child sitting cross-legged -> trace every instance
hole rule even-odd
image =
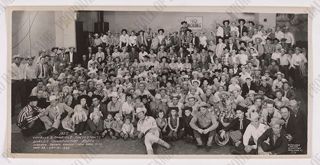
[[[120,136],[121,131],[123,123],[122,119],[122,115],[120,113],[116,113],[114,117],[115,120],[112,122],[111,129],[113,130],[113,134],[111,135],[110,135],[112,139],[118,139]]]
[[[162,110],[158,112],[158,116],[156,120],[157,125],[160,131],[160,135],[161,137],[165,136],[167,132],[167,128],[168,124],[167,120],[164,116],[164,110],[163,112]]]
[[[113,115],[109,113],[107,116],[107,117],[104,121],[104,132],[102,133],[102,137],[105,137],[107,135],[111,136],[115,133],[114,132],[111,127],[112,127],[112,122],[113,124],[114,120],[112,116]]]
[[[177,111],[178,113],[178,107],[171,107],[169,111],[170,115],[169,113],[168,121],[169,131],[168,138],[171,140],[178,140],[179,121],[179,117]]]
[[[136,138],[135,137],[134,132],[134,127],[132,123],[131,124],[131,119],[130,117],[126,117],[122,126],[121,132],[120,135],[124,140],[128,139],[130,137],[132,139]]]
[[[192,107],[185,107],[184,109],[184,113],[182,119],[182,124],[181,122],[182,126],[183,138],[188,142],[192,142],[194,138],[193,137],[193,130],[190,126],[190,122],[193,117],[191,114],[192,112]]]

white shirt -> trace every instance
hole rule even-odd
[[[282,66],[285,65],[289,65],[289,61],[290,59],[288,54],[283,54],[285,55],[280,55],[280,59],[279,57],[280,61],[280,65]]]
[[[122,113],[125,114],[129,114],[134,111],[134,109],[133,105],[129,104],[128,102],[124,102],[122,106]]]
[[[297,54],[292,54],[291,63],[290,61],[291,65],[299,66],[297,65],[300,65],[302,63],[306,63],[307,61],[306,57],[301,53]]]
[[[244,133],[243,138],[243,142],[244,146],[247,146],[249,142],[249,140],[252,136],[253,138],[253,139],[256,145],[253,146],[257,146],[257,142],[259,137],[267,130],[268,126],[267,126],[263,124],[259,123],[259,124],[258,128],[256,128],[251,124],[248,125]]]
[[[12,65],[12,71],[11,69],[12,73],[12,80],[19,80],[23,79],[23,68],[21,64],[18,66],[14,63]]]
[[[104,52],[97,52],[96,55],[96,59],[100,58],[99,57],[103,60],[105,59],[105,55]]]
[[[280,58],[281,54],[280,52],[274,52],[271,57],[271,59],[276,60],[278,60]]]
[[[200,40],[200,44],[204,46],[205,48],[207,45],[207,37],[205,36],[200,36],[199,39]]]
[[[123,43],[128,44],[129,42],[129,35],[127,34],[125,35],[120,35],[120,39],[119,37],[120,43]],[[120,44],[120,46],[121,46],[121,45]]]
[[[279,32],[275,32],[275,36],[280,42],[282,38],[286,38],[284,36],[284,33],[281,31],[277,31]]]
[[[140,52],[139,55],[139,61],[142,62],[144,61],[144,56],[148,55],[148,53],[144,51],[145,52]]]
[[[137,36],[133,35],[129,37],[129,43],[132,47],[133,46],[137,45]]]
[[[32,65],[26,64],[23,71],[24,71],[23,76],[24,79],[26,79],[30,80],[35,79],[37,78],[36,71],[36,65]]]
[[[223,29],[220,25],[217,29],[217,32],[216,36],[224,37],[223,36],[224,30]]]
[[[69,52],[69,60],[72,64],[73,62],[73,52]]]
[[[292,45],[296,44],[295,43],[295,39],[292,33],[290,32],[288,32],[284,34],[284,38],[286,38],[286,43],[288,43]]]
[[[141,132],[145,134],[146,132],[147,131],[153,128],[158,128],[156,122],[156,121],[153,117],[149,116],[145,116],[145,118],[144,119],[140,119],[137,124],[137,131]]]
[[[248,58],[249,57],[245,54],[238,54],[237,56],[240,62],[240,64],[244,65],[247,64]]]

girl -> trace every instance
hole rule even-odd
[[[164,111],[160,110],[158,113],[158,118],[156,120],[157,125],[160,131],[160,135],[162,138],[165,134],[166,135],[168,123],[166,119],[165,117],[164,119]]]
[[[129,117],[125,118],[125,121],[123,125],[122,126],[121,132],[120,135],[124,140],[128,139],[128,137],[132,138],[133,140],[134,136],[134,127],[132,123],[131,124],[131,119],[132,118]]]
[[[178,112],[178,108],[176,107],[172,107],[170,111],[170,113],[168,119],[169,132],[168,137],[169,138],[173,140],[177,140],[178,138],[179,121],[178,113],[176,112]]]
[[[119,38],[120,43],[119,41],[119,47],[121,48],[125,46],[128,46],[129,44],[129,35],[127,34],[127,30],[126,29],[122,29],[121,34]]]

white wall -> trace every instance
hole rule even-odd
[[[118,11],[114,12],[106,11],[104,17],[104,21],[109,22],[110,30],[113,31],[118,31],[123,28],[127,28],[129,30],[138,30],[143,28],[150,27],[155,30],[161,28],[167,29],[169,31],[177,31],[180,27],[180,22],[184,20],[186,16],[201,16],[203,19],[203,26],[205,31],[215,29],[216,23],[222,23],[223,20],[228,19],[231,21],[237,21],[240,17],[247,20],[251,20],[255,21],[258,20],[258,15],[249,13],[245,14],[241,13],[242,14],[231,15],[224,13],[214,13],[210,12],[210,13],[203,12],[199,13],[195,12],[143,12],[137,11],[139,12],[134,12]]]
[[[63,47],[76,46],[75,29],[75,20],[73,12],[68,12],[40,11],[36,12],[32,11],[14,11],[12,18],[12,54],[20,54],[23,56],[33,55],[34,56],[38,55],[39,50],[45,49],[49,49],[55,46]]]
[[[269,14],[264,13],[260,13],[258,14],[259,22],[259,23],[263,25],[264,27],[269,28],[275,28],[276,24],[276,14],[272,14],[268,13]],[[266,21],[263,20],[267,19],[266,20]]]
[[[12,53],[15,54],[19,53],[24,56],[33,55],[37,55],[40,49],[48,49],[55,45],[55,41],[56,37],[55,38],[54,16],[54,12],[43,12],[21,11],[14,11],[12,18]]]

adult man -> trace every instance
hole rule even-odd
[[[252,82],[252,78],[250,77],[248,77],[244,80],[246,80],[245,82],[242,86],[241,90],[242,92],[241,96],[244,97],[248,94],[250,90],[256,91],[257,89],[257,88],[256,84]]]
[[[243,35],[243,32],[248,32],[248,29],[245,25],[244,27],[245,21],[244,19],[239,19],[238,21],[239,25],[238,28],[240,37],[239,35],[240,39]]]
[[[30,95],[31,91],[37,84],[37,68],[35,64],[33,63],[34,57],[29,56],[25,59],[27,60],[27,64],[24,66],[24,70],[23,77],[26,82],[26,97]]]
[[[38,98],[35,96],[30,96],[28,99],[29,102],[20,112],[17,119],[17,124],[20,129],[21,127],[21,131],[24,136],[31,136],[36,134],[46,129],[43,123],[40,119],[41,116],[45,114],[44,113],[38,106],[37,108]]]
[[[53,95],[52,94],[49,98],[50,104],[46,109],[45,111],[45,115],[42,117],[42,121],[43,121],[46,127],[47,131],[42,134],[44,136],[48,136],[53,134],[57,134],[60,132],[61,128],[66,129],[70,129],[63,124],[70,118],[73,112],[73,109],[65,104],[66,103],[59,103],[59,99],[57,96]]]
[[[191,121],[190,120],[190,125],[193,130],[195,138],[196,138],[198,148],[203,146],[203,142],[202,138],[207,137],[207,149],[210,149],[212,145],[212,141],[215,134],[215,130],[218,126],[218,124],[216,116],[210,112],[208,110],[209,105],[205,103],[203,103],[200,105],[199,112],[195,113],[195,114]]]
[[[222,129],[220,136],[224,136],[226,132],[230,132],[230,136],[235,146],[238,147],[241,143],[242,137],[246,129],[250,122],[246,117],[245,119],[245,113],[247,112],[247,108],[241,106],[237,106],[235,110],[236,111],[236,115],[237,117],[231,121],[229,125]]]
[[[144,108],[137,108],[136,111],[139,120],[137,124],[137,131],[139,132],[138,137],[140,140],[144,135],[144,143],[146,147],[147,153],[148,154],[154,154],[152,146],[155,143],[157,143],[163,146],[168,149],[172,148],[171,147],[168,143],[159,138],[159,130],[157,126],[156,121],[153,117],[145,115],[146,111],[146,109]]]
[[[307,150],[307,120],[305,116],[305,114],[303,114],[297,101],[295,100],[291,100],[288,105],[289,109],[291,109],[290,113],[290,117],[286,120],[285,119],[285,123],[284,127],[286,131],[292,135],[293,139],[292,138],[293,141],[292,142],[296,144],[300,144],[303,152],[306,152]],[[284,117],[282,118],[285,118],[285,115],[283,114]],[[293,129],[294,131],[291,130]]]
[[[270,124],[271,128],[268,129],[259,137],[258,142],[258,154],[264,154],[265,152],[268,154],[286,154],[288,151],[288,141],[285,135],[286,135],[285,131],[282,128],[283,123],[284,125],[284,121],[280,119],[277,118],[273,118]]]
[[[96,112],[101,112],[103,116],[96,122],[92,119],[88,118],[87,122],[89,127],[89,130],[93,133],[97,135],[101,135],[99,134],[102,133],[103,129],[103,120],[107,117],[107,113],[108,114],[106,105],[101,103],[102,98],[101,97],[100,95],[93,95],[92,98],[92,105],[89,109],[89,114]]]
[[[240,148],[239,146],[238,151],[239,153],[239,149],[240,149],[240,153],[257,154],[258,150],[257,151],[258,147],[257,146],[259,137],[265,132],[268,127],[268,126],[261,123],[260,124],[259,118],[259,114],[256,112],[252,112],[254,113],[251,113],[249,118],[247,118],[251,121],[250,123],[246,129],[243,135],[243,147],[245,148]],[[244,150],[241,151],[241,149],[242,149]]]
[[[12,114],[14,114],[15,110],[16,109],[20,108],[23,98],[22,99],[23,93],[23,91],[20,91],[24,88],[22,87],[23,83],[22,81],[23,75],[23,69],[21,63],[22,58],[21,55],[13,55],[13,62],[11,70],[12,74],[12,110]]]

